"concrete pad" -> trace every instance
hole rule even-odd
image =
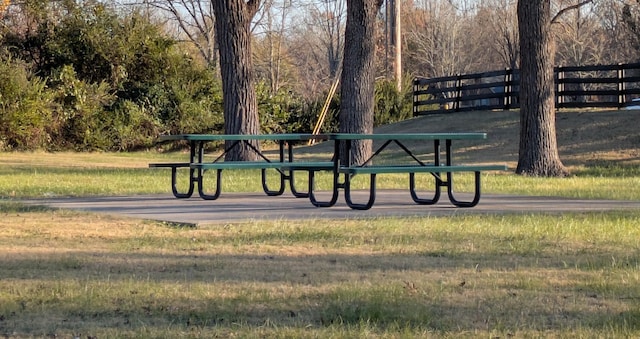
[[[86,211],[190,225],[222,224],[262,220],[338,219],[372,218],[396,216],[448,216],[473,213],[477,214],[590,212],[595,211],[640,209],[640,201],[620,201],[569,199],[553,197],[539,197],[496,195],[483,195],[478,205],[472,208],[458,208],[450,204],[445,194],[437,205],[415,205],[406,190],[379,190],[373,208],[365,211],[352,210],[340,199],[335,206],[328,208],[316,208],[305,198],[295,198],[286,193],[281,196],[269,197],[261,193],[223,193],[221,197],[214,201],[206,201],[199,198],[177,199],[170,195],[152,195],[116,197],[60,198],[26,200],[21,202],[59,208]],[[353,199],[362,203],[366,198],[363,192],[361,200],[357,200],[361,192]],[[469,198],[464,194],[460,194],[459,199]],[[320,193],[318,199],[324,198]]]

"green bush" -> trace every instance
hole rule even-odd
[[[126,151],[135,149],[139,147],[147,147],[153,144],[156,139],[160,129],[160,123],[151,116],[144,106],[140,106],[130,101],[124,100],[119,103],[119,108],[112,113],[114,117],[112,126],[115,139],[112,148],[116,147],[120,150]]]
[[[2,85],[6,93],[2,96],[0,138],[2,148],[36,149],[123,150],[151,147],[159,133],[209,133],[223,130],[222,100],[220,84],[214,72],[193,60],[176,41],[165,36],[160,25],[152,23],[143,15],[136,13],[123,16],[104,3],[67,1],[54,5],[46,2],[32,8],[29,3],[23,4],[25,11],[36,24],[36,29],[20,31],[5,26],[0,35],[1,49],[12,52],[12,59],[21,65],[22,73],[12,74],[14,66],[3,63]],[[55,13],[66,13],[63,17],[52,14],[50,6],[57,6]]]
[[[34,76],[28,69],[26,64],[18,60],[0,57],[0,150],[16,150],[46,147],[51,138],[48,132],[52,117],[53,100],[46,88],[45,82]]]
[[[74,149],[79,150],[112,149],[114,137],[112,133],[112,124],[105,111],[115,100],[114,96],[109,93],[110,89],[107,83],[88,83],[77,78],[76,73],[72,66],[67,65],[53,72],[50,82],[51,91],[56,104],[56,108],[52,120],[51,131],[52,141],[48,148],[55,149]]]
[[[166,98],[171,98],[159,116],[164,128],[163,133],[209,133],[224,131],[223,104],[221,84],[211,69],[194,67],[188,59],[180,62],[176,61],[172,63],[176,69],[172,76],[166,78]]]
[[[399,93],[394,81],[386,80],[376,81],[375,87],[374,126],[379,126],[381,125],[405,120],[413,116],[412,99],[412,88],[410,83],[403,84],[403,90]],[[300,114],[292,117],[301,122],[301,126],[310,126],[303,132],[311,132],[318,121],[319,115],[327,98],[323,97],[312,103],[307,104]],[[327,133],[339,131],[339,126],[338,115],[340,107],[340,97],[338,92],[330,101],[326,116],[322,124],[321,132]]]
[[[375,92],[375,105],[374,126],[378,126],[408,119],[413,116],[412,100],[412,90],[411,83],[406,82],[402,85],[403,90],[398,92],[395,81],[386,80],[376,81]]]
[[[298,120],[293,118],[300,116],[304,108],[304,104],[302,100],[284,88],[272,95],[269,85],[263,82],[259,82],[256,87],[259,117],[262,133],[290,133],[305,132],[305,126]]]

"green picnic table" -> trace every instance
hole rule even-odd
[[[409,173],[409,191],[413,201],[418,204],[431,205],[437,203],[441,195],[441,188],[446,187],[450,202],[457,207],[473,207],[479,202],[481,193],[480,175],[481,171],[495,171],[508,169],[505,165],[453,164],[453,141],[472,140],[480,140],[488,138],[486,133],[475,133],[412,133],[390,134],[356,134],[346,133],[330,134],[329,139],[334,141],[334,173],[331,198],[327,201],[318,201],[314,192],[314,170],[309,170],[309,197],[313,205],[320,207],[329,207],[334,205],[337,201],[339,189],[343,189],[346,203],[352,209],[366,210],[372,207],[375,201],[376,193],[376,178],[378,174],[401,173]],[[475,189],[473,199],[469,201],[461,201],[455,197],[453,172],[473,172],[475,176]],[[370,175],[369,190],[369,197],[365,203],[356,203],[352,197],[352,177],[358,174],[366,174]],[[362,163],[355,163],[352,159],[352,147],[355,140],[370,140],[383,143],[376,147],[371,156]],[[374,164],[374,160],[382,153],[388,149],[391,145],[395,145],[411,160],[407,163],[397,164],[396,163]],[[416,188],[415,173],[430,173],[434,179],[434,192],[432,197],[424,198],[420,197]],[[429,161],[421,160],[412,149],[424,148],[414,144],[433,143],[433,158]],[[443,152],[441,145],[444,140],[445,148]],[[441,158],[444,153],[444,162]]]
[[[328,140],[327,136],[323,135],[301,134],[259,134],[255,135],[217,134],[180,134],[176,135],[164,135],[159,138],[159,142],[184,141],[188,142],[190,150],[188,162],[156,163],[148,164],[153,168],[172,168],[171,183],[173,195],[177,198],[190,198],[196,186],[201,199],[214,200],[220,196],[222,184],[222,171],[237,169],[261,169],[262,185],[265,194],[272,196],[283,195],[287,181],[294,197],[308,197],[308,193],[299,191],[295,186],[294,172],[298,170],[304,170],[311,168],[318,170],[331,168],[333,164],[331,161],[322,162],[294,161],[293,148],[293,143],[297,141],[320,140]],[[224,161],[225,155],[235,148],[245,146],[257,154],[259,161]],[[230,141],[221,154],[212,161],[205,162],[204,157],[206,144],[213,142],[226,142]],[[255,147],[252,141],[272,141],[278,145],[278,154],[276,158],[269,157],[261,150]],[[177,172],[179,168],[189,168],[189,185],[187,190],[182,192],[177,187]],[[216,170],[216,181],[213,195],[207,192],[203,180],[206,170]],[[269,189],[267,182],[267,169],[275,169],[279,175],[279,186],[275,189]]]
[[[149,164],[150,167],[164,167],[172,169],[172,190],[175,197],[182,198],[191,197],[196,185],[201,198],[211,200],[217,199],[220,195],[222,171],[234,169],[260,169],[262,173],[262,186],[265,193],[270,196],[283,195],[287,181],[294,197],[308,197],[313,205],[319,207],[333,207],[338,199],[339,191],[343,190],[346,203],[352,209],[366,210],[374,205],[376,194],[376,178],[378,174],[408,173],[409,193],[415,203],[428,205],[437,203],[440,199],[442,187],[446,187],[449,201],[457,207],[473,207],[479,202],[481,193],[480,177],[481,171],[495,171],[508,169],[504,165],[466,164],[453,164],[453,141],[487,139],[486,133],[473,133],[413,133],[391,134],[366,134],[338,133],[314,135],[310,134],[269,134],[247,135],[186,134],[161,136],[159,141],[187,141],[190,146],[189,162]],[[323,161],[298,161],[293,154],[293,141],[321,140],[334,142],[331,160]],[[472,201],[462,201],[456,198],[453,185],[455,172],[473,172],[475,176],[475,190]],[[357,140],[371,140],[381,144],[376,147],[370,158],[361,163],[354,163],[352,156],[353,142]],[[355,202],[352,196],[352,178],[358,174],[370,176],[369,196],[364,203]],[[319,201],[315,187],[315,173],[320,171],[331,172],[332,178],[331,197],[325,201]],[[224,161],[224,155],[234,148],[244,144],[257,153],[260,161]],[[420,197],[417,190],[415,177],[416,173],[428,173],[434,177],[433,196],[426,198]],[[403,163],[374,163],[384,152],[390,152],[393,144],[410,160]],[[204,162],[205,143],[221,141],[229,142],[222,153],[212,161]],[[272,141],[278,144],[278,158],[271,158],[253,145],[252,141]],[[177,168],[188,167],[190,171],[189,189],[185,192],[179,192],[177,188]],[[216,170],[216,187],[213,195],[205,192],[203,178],[206,170]],[[307,171],[309,179],[307,192],[296,190],[294,175],[295,171]],[[280,175],[280,186],[274,190],[269,188],[266,181],[266,169],[275,169]],[[424,143],[433,144],[433,157],[428,160],[421,159],[414,149],[424,149]]]

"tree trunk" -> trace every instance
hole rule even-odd
[[[256,96],[253,75],[250,40],[250,23],[258,8],[259,0],[248,1],[244,0],[214,0],[213,5],[215,17],[216,36],[219,47],[221,76],[223,85],[224,119],[225,134],[259,134],[259,122]],[[226,156],[226,160],[257,160],[257,154],[244,144],[231,150]],[[259,143],[255,140],[254,146],[259,148]],[[226,147],[231,146],[228,141]]]
[[[375,78],[374,58],[375,54],[375,22],[377,13],[381,5],[382,0],[347,0],[347,21],[345,31],[345,43],[341,81],[341,103],[339,116],[340,132],[345,133],[373,133]],[[352,144],[352,160],[359,164],[363,162],[370,156],[372,142],[368,140],[358,140]]]
[[[521,174],[539,176],[564,176],[569,173],[560,160],[558,152],[556,136],[555,101],[553,73],[553,44],[551,32],[550,0],[519,0],[517,6],[520,41],[520,56],[521,64],[520,89],[521,125],[519,151],[519,158],[516,173]]]

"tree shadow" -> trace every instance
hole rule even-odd
[[[15,213],[27,213],[44,212],[48,212],[58,210],[57,208],[54,208],[43,205],[39,205],[23,204],[25,203],[10,200],[6,200],[0,199],[0,214]]]
[[[16,307],[4,307],[3,319],[20,322],[52,312],[60,313],[72,327],[90,320],[129,330],[141,330],[145,326],[168,326],[231,327],[239,323],[258,328],[269,322],[276,327],[358,326],[364,324],[381,330],[395,327],[442,332],[468,332],[498,329],[517,331],[525,324],[527,329],[540,331],[559,330],[575,327],[604,331],[617,327],[632,331],[640,330],[636,304],[640,291],[621,279],[609,278],[604,287],[601,282],[590,283],[588,279],[595,272],[613,272],[619,269],[637,270],[640,253],[592,247],[589,252],[542,256],[535,252],[487,252],[450,248],[412,253],[371,254],[345,254],[340,250],[319,254],[290,254],[287,250],[254,254],[203,254],[195,242],[191,247],[187,245],[178,253],[145,247],[109,252],[88,250],[41,253],[5,253],[0,264],[0,276],[3,281],[39,281],[37,287],[59,297],[47,300],[45,305],[32,296],[19,292],[3,299]],[[63,285],[68,283],[90,290],[103,289],[102,300],[94,305],[81,302],[82,296],[65,296]],[[473,234],[474,242],[501,241],[479,231]],[[269,243],[268,236],[256,235],[253,240],[244,235],[243,243]],[[223,237],[216,241],[233,244],[233,237]],[[164,289],[184,289],[184,292],[158,293]],[[160,239],[143,239],[147,243],[156,245]],[[620,258],[612,269],[612,257]],[[556,246],[557,242],[550,240],[548,246]]]

